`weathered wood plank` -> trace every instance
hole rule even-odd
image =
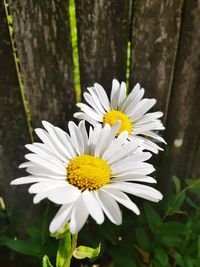
[[[66,126],[66,120],[71,119],[75,106],[75,94],[73,82],[73,67],[70,28],[68,6],[68,1],[62,0],[45,0],[41,1],[25,0],[10,0],[12,15],[13,15],[14,29],[17,47],[20,59],[20,64],[31,112],[32,123],[33,127],[41,126],[40,121],[44,119],[60,126]]]
[[[98,1],[84,0],[86,1],[76,0],[77,29],[78,35],[78,42],[80,65],[80,76],[82,92],[86,89],[87,86],[91,86],[95,82],[99,82],[104,86],[108,93],[110,92],[112,78],[115,77],[121,80],[125,80],[126,76],[126,56],[127,52],[128,30],[129,30],[128,23],[129,0],[118,0],[120,1],[107,0]]]
[[[199,162],[200,154],[200,79],[200,18],[200,1],[195,1],[185,0],[184,3],[181,29],[180,40],[175,69],[173,88],[170,100],[169,112],[167,122],[166,138],[168,143],[168,150],[166,156],[165,170],[171,174],[175,174],[182,179],[189,177],[196,178],[200,176],[200,166]],[[175,147],[174,142],[179,144],[179,148]]]
[[[22,171],[17,168],[19,164],[25,160],[23,158],[25,150],[24,145],[30,142],[30,138],[28,129],[26,116],[19,87],[10,38],[3,1],[1,1],[0,4],[0,196],[2,196],[5,201],[6,209],[11,212],[14,216],[21,215],[18,221],[20,226],[20,232],[24,231],[26,225],[33,220],[31,213],[33,205],[31,198],[27,192],[27,188],[23,186],[19,187],[10,186],[10,181],[22,175]]]
[[[141,83],[146,90],[146,96],[155,98],[158,100],[156,108],[163,111],[167,116],[168,100],[170,96],[171,86],[173,75],[178,41],[179,37],[180,21],[183,0],[172,1],[148,0],[150,1],[140,0],[136,0],[133,5],[132,36],[131,61],[130,84],[132,86],[137,82]]]

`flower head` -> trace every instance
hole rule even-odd
[[[121,126],[117,134],[118,135],[125,130],[129,133],[128,139],[130,140],[134,139],[143,140],[143,148],[158,154],[158,150],[163,150],[157,144],[149,139],[153,139],[165,143],[164,139],[157,134],[156,131],[165,129],[159,118],[163,116],[163,112],[155,112],[147,113],[156,103],[156,99],[148,99],[146,98],[142,99],[144,94],[144,89],[137,83],[128,96],[126,94],[126,84],[122,81],[121,86],[115,78],[112,83],[112,87],[110,101],[103,87],[96,82],[93,87],[89,87],[87,92],[84,93],[85,100],[89,105],[81,103],[76,104],[82,111],[74,114],[75,119],[76,118],[85,120],[95,126],[101,124],[105,125],[107,123],[113,126],[119,119],[121,122]]]
[[[118,134],[117,139],[115,137],[119,130],[120,123],[116,123],[112,128],[108,123],[102,129],[101,125],[94,128],[90,128],[89,134],[87,133],[84,121],[81,121],[78,126],[72,122],[68,123],[69,134],[47,122],[43,121],[44,129],[35,129],[36,133],[42,141],[42,143],[33,143],[25,146],[33,153],[26,154],[25,157],[28,161],[21,164],[19,168],[25,168],[30,175],[25,177],[18,178],[11,182],[12,185],[27,184],[33,183],[29,188],[29,192],[35,194],[33,201],[37,203],[46,198],[57,204],[62,205],[50,225],[50,232],[56,232],[70,221],[70,229],[71,233],[75,233],[79,231],[86,221],[89,215],[99,224],[103,223],[105,214],[113,224],[121,224],[122,220],[120,209],[117,202],[123,205],[137,214],[139,214],[139,209],[125,193],[126,193],[156,202],[163,198],[161,193],[155,189],[149,186],[139,183],[152,183],[156,182],[153,178],[148,175],[154,171],[153,165],[145,162],[152,156],[149,152],[138,152],[138,140],[124,144],[129,132],[125,131]]]

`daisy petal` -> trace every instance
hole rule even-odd
[[[144,185],[140,184],[126,182],[123,182],[119,183],[113,183],[109,185],[105,186],[106,187],[108,188],[117,190],[143,198],[151,201],[156,202],[160,201],[163,197],[161,193],[157,190],[149,186]]]
[[[97,190],[99,191],[95,191],[95,194],[98,201],[104,212],[111,222],[117,225],[119,225],[122,223],[122,219],[121,212],[118,205],[115,200],[108,195],[102,190]]]
[[[91,191],[85,190],[82,195],[83,196],[83,200],[85,203],[86,208],[87,206],[88,211],[92,217],[98,224],[102,224],[104,221],[104,215],[98,201],[97,200],[95,196],[93,191]]]
[[[99,99],[102,105],[106,111],[109,111],[110,109],[110,104],[106,93],[104,89],[100,84],[96,83],[94,85],[95,91],[99,97]]]
[[[76,201],[79,196],[80,196],[81,192],[78,188],[73,186],[66,183],[65,187],[52,189],[52,190],[48,192],[48,196],[47,194],[48,199],[57,204],[65,204],[70,203]]]
[[[139,215],[140,213],[139,209],[138,208],[130,199],[127,195],[120,191],[119,191],[112,189],[106,190],[108,189],[101,189],[113,198],[118,202],[123,205],[127,208],[131,210],[136,214]]]
[[[71,204],[66,204],[61,206],[61,207],[55,216],[51,223],[49,228],[50,232],[54,233],[55,232],[62,228],[69,220],[71,216],[71,212],[73,207],[73,204],[69,203]]]
[[[83,200],[82,195],[80,195],[80,196],[74,205],[74,206],[71,217],[70,226],[71,233],[74,234],[78,232],[82,228],[86,221],[88,217],[89,213],[85,204]]]

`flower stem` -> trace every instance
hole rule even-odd
[[[77,233],[73,235],[72,236],[71,248],[70,250],[65,262],[64,261],[63,267],[70,267],[71,260],[73,256],[73,253],[76,248],[77,243],[78,233]]]

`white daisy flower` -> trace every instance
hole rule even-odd
[[[119,135],[124,130],[128,131],[129,135],[127,139],[131,140],[135,139],[139,140],[143,139],[143,148],[148,150],[154,153],[158,153],[158,150],[164,150],[152,141],[150,140],[154,139],[157,141],[165,143],[164,139],[155,133],[159,130],[165,129],[159,118],[163,116],[163,112],[155,112],[147,113],[156,103],[156,99],[148,99],[146,98],[142,99],[145,91],[137,83],[128,96],[126,94],[126,85],[123,81],[121,84],[115,79],[113,79],[110,101],[103,87],[96,82],[93,87],[87,88],[89,92],[84,92],[84,99],[89,105],[82,103],[78,103],[77,105],[81,110],[83,112],[78,112],[74,114],[74,117],[79,119],[88,121],[91,124],[95,126],[99,124],[105,125],[107,123],[112,126],[119,120],[121,120],[121,126],[118,133]]]
[[[62,205],[50,225],[50,232],[56,232],[70,221],[70,231],[73,234],[79,231],[85,223],[89,215],[99,224],[103,224],[105,214],[113,224],[121,224],[122,218],[119,206],[117,202],[123,205],[137,214],[139,214],[139,209],[130,199],[125,193],[140,197],[152,201],[157,202],[162,199],[162,194],[154,188],[140,183],[156,183],[154,178],[147,176],[155,170],[151,164],[144,162],[150,158],[151,154],[148,152],[135,153],[138,147],[137,139],[122,146],[127,138],[128,134],[125,130],[115,138],[120,126],[119,122],[112,127],[107,123],[103,129],[101,125],[94,128],[90,128],[89,135],[87,134],[84,121],[81,121],[78,126],[70,121],[68,125],[70,135],[59,128],[43,120],[43,125],[46,130],[42,129],[35,129],[36,133],[43,143],[34,143],[25,146],[33,153],[26,154],[25,157],[28,161],[21,164],[19,168],[25,168],[30,175],[16,179],[11,182],[12,185],[27,184],[34,183],[29,188],[30,193],[36,194],[33,199],[33,203],[39,203],[42,199],[47,198],[51,201],[57,204]]]

